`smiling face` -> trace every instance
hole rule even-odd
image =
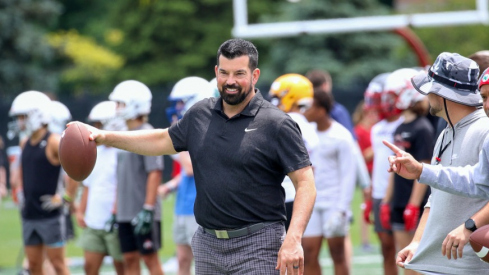
[[[249,67],[249,57],[246,55],[238,57],[232,59],[228,59],[221,55],[219,58],[219,65],[215,67],[218,90],[224,102],[230,105],[238,105],[244,102],[248,103],[254,95],[252,92],[260,74],[259,68],[251,71]]]

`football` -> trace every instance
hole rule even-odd
[[[70,178],[71,178],[77,181],[82,181],[88,177],[94,168],[97,156],[96,142],[89,140],[90,132],[83,124],[76,122],[65,129],[65,130],[62,134],[59,146],[59,159],[62,166]]]
[[[470,235],[469,241],[471,246],[474,251],[482,261],[489,263],[489,225],[486,225],[481,227],[475,231]]]

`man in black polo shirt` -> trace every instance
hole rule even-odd
[[[254,87],[260,75],[258,65],[258,52],[252,43],[239,39],[232,39],[223,43],[217,53],[216,77],[221,97],[205,99],[197,103],[185,113],[184,117],[168,129],[161,129],[127,132],[110,132],[98,130],[87,125],[92,133],[91,139],[99,143],[146,155],[174,154],[181,151],[189,151],[192,161],[197,191],[194,209],[197,222],[201,226],[194,235],[192,246],[195,257],[196,274],[286,274],[302,274],[304,261],[301,238],[310,216],[316,195],[311,164],[297,124],[287,115],[264,99],[259,91]],[[290,177],[296,189],[296,194],[292,218],[287,235],[283,224],[285,220],[284,189],[280,186],[286,174]]]

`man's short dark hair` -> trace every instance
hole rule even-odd
[[[321,87],[319,87],[314,89],[314,104],[316,104],[320,107],[325,109],[325,110],[328,115],[330,114],[332,109],[333,103],[332,97],[330,93],[326,91]]]
[[[313,85],[314,89],[321,86],[326,83],[328,83],[331,87],[332,85],[332,80],[331,76],[328,71],[318,69],[315,69],[311,70],[306,73],[306,77],[310,80]]]
[[[249,67],[251,71],[257,68],[258,64],[258,52],[255,46],[250,42],[246,40],[240,39],[231,39],[224,42],[219,48],[217,54],[217,65],[219,65],[219,57],[222,55],[228,59],[232,59],[246,55],[249,57]]]

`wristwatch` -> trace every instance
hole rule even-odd
[[[477,228],[475,222],[472,218],[469,218],[465,223],[465,228],[471,231],[472,232],[474,232]]]

